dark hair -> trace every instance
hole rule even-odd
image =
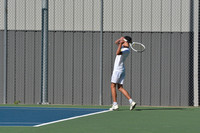
[[[132,43],[132,38],[129,36],[124,36],[124,37],[127,41],[128,43]]]

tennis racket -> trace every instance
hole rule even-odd
[[[129,43],[130,46],[133,51],[141,53],[142,52],[145,50],[145,46],[141,43],[137,42],[136,42]]]

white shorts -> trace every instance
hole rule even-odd
[[[113,71],[112,78],[111,76],[111,81],[112,83],[123,84],[125,76],[125,71],[121,72],[117,71]]]

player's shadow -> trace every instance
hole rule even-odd
[[[186,108],[151,108],[137,109],[137,108],[133,110],[135,111],[157,111],[155,110],[160,111],[167,111],[180,110],[186,110]]]

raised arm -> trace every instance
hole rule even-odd
[[[121,49],[122,46],[125,41],[124,42],[124,37],[122,37],[114,42],[117,44],[118,44],[118,48],[116,52],[116,55],[121,55],[122,54]]]
[[[124,40],[124,37],[122,37],[115,41],[115,45],[116,43],[117,45],[121,43],[119,42]]]
[[[121,42],[118,46],[118,48],[116,52],[116,55],[121,55],[122,54],[121,50],[122,44]]]
[[[122,54],[121,49],[121,48],[124,42],[125,44],[125,41],[120,41],[120,43],[119,43],[117,51],[116,50],[116,55],[121,55]]]
[[[115,41],[115,45],[116,43],[117,45],[120,43],[120,39],[119,39]]]

